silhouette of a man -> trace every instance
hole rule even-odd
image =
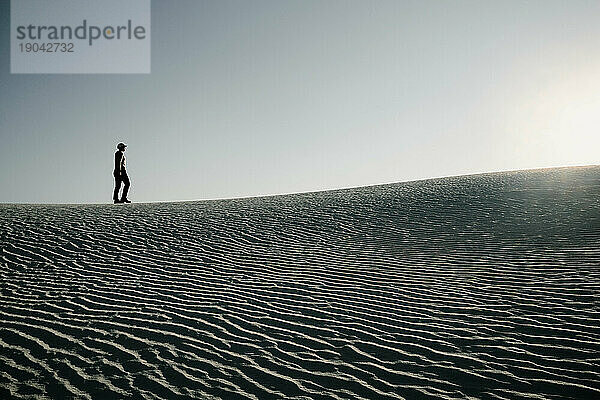
[[[117,150],[115,154],[115,168],[113,173],[115,180],[115,187],[113,195],[113,199],[115,204],[120,203],[131,203],[131,201],[127,199],[127,196],[130,185],[130,181],[126,171],[126,164],[125,157],[124,153],[127,146],[123,143],[119,143],[117,146]],[[124,184],[121,198],[119,200],[119,192],[122,184]]]

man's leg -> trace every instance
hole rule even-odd
[[[115,201],[119,201],[119,193],[121,186],[122,180],[120,175],[115,175],[115,186],[113,196],[113,200]]]
[[[130,181],[127,174],[123,174],[121,178],[124,184],[123,191],[122,195],[121,200],[122,201],[126,200],[130,185]]]

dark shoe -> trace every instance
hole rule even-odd
[[[118,200],[114,200],[114,204],[118,204],[122,202]]]
[[[119,202],[124,203],[131,203],[131,202],[130,200],[125,198],[126,199],[121,199],[121,201]]]

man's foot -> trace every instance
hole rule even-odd
[[[114,204],[118,204],[122,202],[118,200],[114,200]]]
[[[131,203],[131,202],[130,200],[125,198],[126,199],[121,199],[121,201],[119,202],[124,203]]]

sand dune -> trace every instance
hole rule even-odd
[[[381,399],[519,399],[600,399],[600,166],[473,175],[335,191],[257,198],[179,203],[115,205],[0,205],[0,398],[64,398]]]

